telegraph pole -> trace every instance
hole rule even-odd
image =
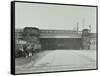
[[[85,23],[85,19],[82,20],[83,28],[84,30]]]
[[[91,25],[89,25],[89,32],[91,32]]]
[[[78,24],[80,23],[77,23],[77,33],[79,30]]]

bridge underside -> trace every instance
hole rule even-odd
[[[40,38],[40,40],[42,47],[43,50],[50,50],[63,49],[81,49],[82,47],[82,42],[81,38]]]

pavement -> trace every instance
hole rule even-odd
[[[48,51],[47,49],[46,51],[38,53],[39,54],[35,54],[37,55],[29,59],[25,59],[25,61],[18,59],[16,59],[16,74],[19,73],[28,73],[41,72],[56,71],[63,71],[67,70],[65,71],[72,70],[76,70],[91,69],[96,69],[96,51],[94,50],[50,50]],[[20,63],[22,62],[24,62],[24,64]],[[18,62],[20,62],[19,65]]]

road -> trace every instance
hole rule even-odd
[[[16,69],[16,73],[29,73],[40,72],[55,71],[61,71],[70,70],[74,70],[89,69],[95,69],[96,67],[96,51],[92,50],[57,50],[53,51],[49,51],[41,52],[41,53],[36,55],[34,60],[34,57],[33,56],[30,60],[30,62],[28,58],[26,64],[20,65],[17,64],[19,62],[16,62]],[[25,63],[24,60],[23,62]]]

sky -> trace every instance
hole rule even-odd
[[[95,33],[96,31],[96,7],[89,7],[77,6],[61,5],[55,5],[45,4],[29,3],[22,3],[16,2],[15,5],[15,28],[33,27],[36,27],[40,29],[44,29],[57,30],[72,30],[77,28],[77,24],[79,28],[79,31],[83,30],[81,29],[89,28],[89,25],[91,25],[91,32]]]

